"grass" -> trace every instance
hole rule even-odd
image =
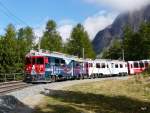
[[[88,83],[81,84],[69,87],[67,87],[61,90],[53,90],[51,94],[45,96],[45,101],[38,106],[36,108],[35,113],[150,113],[150,81],[146,81],[145,78],[141,77],[136,77],[131,79],[122,81],[120,80],[111,80],[98,82]]]

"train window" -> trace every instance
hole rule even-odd
[[[107,68],[109,68],[109,65],[107,63]]]
[[[37,58],[36,60],[36,64],[44,64],[44,59],[42,58]]]
[[[31,64],[31,62],[30,58],[26,58],[25,64]]]
[[[118,64],[115,64],[115,68],[118,68]]]
[[[131,68],[133,68],[133,65],[131,63]]]
[[[88,63],[86,63],[86,67],[88,68]]]
[[[79,63],[76,63],[76,66],[80,66]]]
[[[55,66],[59,66],[59,62],[60,64],[59,60],[60,59],[55,59]]]
[[[51,58],[49,56],[48,58],[48,62],[50,63],[51,62]]]
[[[59,59],[55,59],[55,63],[59,64]]]
[[[138,62],[134,62],[134,68],[138,68],[139,66]]]
[[[89,63],[89,67],[93,67],[93,64],[91,63]]]
[[[96,68],[100,68],[100,64],[98,63],[96,63]]]
[[[105,68],[106,67],[105,63],[102,63],[101,66],[101,68]]]
[[[144,63],[142,62],[139,63],[141,69],[142,68],[144,67]]]
[[[124,65],[120,64],[120,68],[123,68],[123,66]]]
[[[65,60],[61,60],[61,64],[65,64]]]

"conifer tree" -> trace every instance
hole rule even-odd
[[[83,47],[85,51],[85,57],[88,58],[94,58],[95,56],[95,54],[92,47],[88,34],[84,29],[84,28],[81,24],[77,24],[73,29],[72,34],[71,32],[71,36],[68,40],[67,49],[69,54],[70,54],[76,55],[80,57],[84,56],[82,54]]]
[[[41,48],[44,49],[52,51],[58,51],[59,52],[60,51],[61,53],[62,49],[62,39],[58,32],[56,30],[56,25],[55,21],[51,20],[50,20],[47,22],[46,29],[43,36],[41,40]]]

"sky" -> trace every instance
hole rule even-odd
[[[34,30],[35,34],[37,37],[41,37],[45,27],[46,23],[49,19],[53,19],[57,24],[57,30],[60,34],[65,42],[69,37],[73,27],[77,24],[79,23],[83,24],[83,25],[88,32],[90,39],[92,40],[95,36],[97,32],[103,29],[112,23],[118,14],[127,11],[139,10],[142,7],[148,4],[150,4],[150,0],[0,0],[0,34],[4,34],[5,32],[5,28],[6,28],[8,24],[12,23],[15,27],[17,29],[22,28],[20,27],[31,26]]]

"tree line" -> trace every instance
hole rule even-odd
[[[137,32],[134,32],[129,25],[125,27],[124,31],[123,32],[122,40],[115,38],[116,39],[112,41],[111,45],[107,48],[104,49],[102,54],[102,58],[113,59],[123,59],[123,53],[124,55],[124,59],[127,61],[132,60],[136,60],[149,59],[150,57],[150,22],[144,22],[146,23],[142,23]]]
[[[35,41],[36,37],[32,28],[28,26],[24,28],[20,28],[19,30],[16,30],[14,26],[11,24],[9,24],[5,30],[5,34],[0,36],[0,73],[9,73],[22,72],[24,68],[25,60],[25,55],[32,49],[38,49],[38,44],[35,44]],[[87,32],[81,24],[77,24],[73,29],[71,33],[71,35],[67,41],[68,42],[63,42],[62,38],[57,30],[56,31],[57,26],[56,22],[52,20],[49,20],[47,23],[42,37],[40,37],[40,45],[41,49],[43,49],[53,51],[62,52],[68,54],[75,55],[79,57],[82,57],[82,50],[84,47],[85,53],[85,58],[95,58],[95,54],[92,47],[91,42],[91,40],[90,40]]]
[[[32,28],[28,26],[17,30],[15,28],[12,24],[10,24],[6,27],[5,32],[5,34],[0,36],[0,73],[7,73],[22,72],[24,68],[25,60],[25,55],[32,49],[38,49],[38,44],[35,44],[35,41],[36,37]],[[79,57],[83,57],[82,52],[83,47],[85,51],[85,58],[96,58],[95,51],[94,53],[93,48],[87,32],[84,28],[82,24],[78,24],[73,28],[70,36],[65,43],[62,39],[62,38],[57,30],[57,25],[55,21],[51,20],[50,19],[47,23],[42,37],[40,37],[40,45],[41,49],[60,52],[72,55],[75,55]],[[138,31],[136,32],[133,31],[130,26],[126,26],[123,33],[122,37],[122,41],[120,38],[116,38],[112,41],[111,45],[102,52],[102,58],[111,59],[122,59],[122,54],[124,50],[124,54],[125,60],[137,60],[146,59],[150,58],[150,23],[148,22],[146,23],[142,23]]]

